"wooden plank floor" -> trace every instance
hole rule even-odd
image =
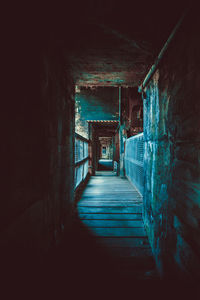
[[[114,174],[113,172],[98,172],[96,176],[92,176],[87,185],[78,204],[77,203],[78,216],[84,228],[86,228],[95,239],[97,247],[100,247],[108,252],[111,258],[114,259],[115,265],[120,274],[125,277],[129,276],[133,276],[139,279],[150,279],[155,278],[155,265],[151,250],[144,227],[142,219],[142,198],[135,188],[131,185],[127,179],[122,179]]]

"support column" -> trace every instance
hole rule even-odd
[[[98,163],[97,159],[98,153],[98,139],[96,135],[95,129],[93,127],[92,130],[92,173],[93,177],[95,175],[95,171],[97,170]]]
[[[125,176],[124,169],[124,149],[123,134],[122,132],[123,128],[122,121],[121,104],[121,87],[119,87],[119,152],[120,156],[119,161],[119,173],[120,177],[124,178],[123,177]]]

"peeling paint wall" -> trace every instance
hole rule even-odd
[[[199,225],[200,219],[200,100],[200,77],[199,73],[200,57],[199,25],[191,22],[187,18],[172,42],[157,70],[147,87],[144,96],[144,138],[145,142],[144,165],[145,178],[144,197],[144,219],[153,251],[155,255],[158,267],[162,275],[171,278],[192,279],[200,276],[200,229]]]

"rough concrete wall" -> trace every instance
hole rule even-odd
[[[75,131],[84,137],[88,138],[88,124],[87,120],[118,120],[118,89],[115,87],[105,87],[87,88],[81,87],[80,92],[76,93],[75,99],[76,103],[75,127]]]
[[[10,99],[10,106],[8,119],[10,127],[7,132],[9,140],[8,152],[4,156],[7,161],[5,177],[7,183],[5,193],[0,205],[1,220],[0,229],[0,246],[3,259],[7,270],[11,266],[14,271],[14,264],[19,263],[18,270],[24,266],[24,262],[27,258],[27,269],[36,263],[38,267],[38,258],[42,258],[43,254],[58,242],[67,220],[70,202],[73,198],[73,170],[72,166],[73,158],[73,136],[72,132],[74,128],[74,105],[73,101],[74,87],[64,61],[59,51],[51,50],[41,58],[31,51],[20,54],[20,69],[18,68],[18,74],[11,83],[11,88],[15,93],[14,98]],[[38,79],[41,79],[41,90],[38,85]]]
[[[200,57],[200,44],[197,24],[192,23],[188,16],[172,43],[148,86],[144,98],[144,133],[145,147],[144,164],[145,180],[144,197],[145,213],[144,218],[151,244],[160,270],[163,275],[177,278],[198,277],[200,273],[200,228],[199,224],[200,216],[200,105],[199,97],[200,93],[200,77],[199,73]]]

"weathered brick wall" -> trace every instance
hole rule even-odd
[[[75,128],[76,132],[85,137],[88,138],[88,124],[87,120],[118,120],[119,105],[118,102],[118,87],[103,87],[89,88],[81,87],[80,92],[76,93],[75,99],[76,103],[76,107]]]
[[[3,259],[7,269],[10,265],[14,269],[13,263],[19,263],[22,269],[24,261],[27,257],[27,268],[45,253],[49,249],[59,242],[61,234],[66,227],[69,219],[70,204],[73,199],[73,141],[74,119],[74,86],[71,80],[69,71],[59,49],[46,52],[42,59],[33,52],[33,48],[31,52],[21,53],[18,74],[10,83],[15,96],[10,100],[9,118],[9,127],[6,132],[9,139],[8,150],[4,158],[7,162],[5,172],[6,189],[0,205],[0,246]],[[38,84],[41,79],[41,90]]]
[[[200,218],[200,103],[200,77],[199,73],[200,55],[199,25],[194,23],[188,16],[175,37],[147,88],[144,98],[144,128],[145,150],[144,162],[145,182],[144,202],[145,208],[144,220],[159,269],[164,276],[175,277],[195,277],[200,275],[200,228],[199,224]]]

